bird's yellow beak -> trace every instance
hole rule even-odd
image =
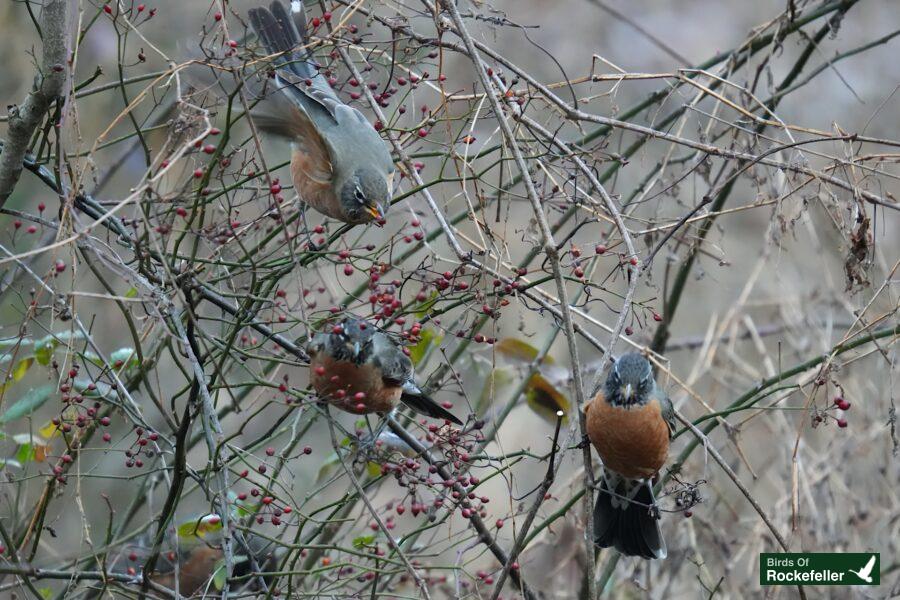
[[[380,206],[376,203],[369,205],[365,209],[367,213],[371,215],[374,220],[379,220],[383,218],[384,214]]]

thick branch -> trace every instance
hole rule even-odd
[[[46,0],[42,11],[41,24],[43,43],[43,57],[41,67],[35,78],[32,90],[20,106],[12,106],[9,110],[8,134],[0,158],[0,206],[3,206],[14,190],[22,172],[24,159],[34,132],[41,123],[54,101],[62,97],[68,70],[67,55],[68,42],[67,31],[69,0]]]

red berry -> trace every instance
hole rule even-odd
[[[203,169],[199,168],[197,168],[194,172],[193,174],[194,178],[201,178],[203,177],[204,173]]]
[[[218,12],[217,11],[214,15],[214,20],[217,21],[221,21],[222,17],[223,17],[222,13]]]
[[[104,12],[108,14],[112,14],[112,8],[109,4],[105,4],[103,8]]]
[[[139,13],[144,11],[146,7],[145,6],[144,4],[140,4],[137,6],[137,10]]]
[[[422,138],[426,137],[428,133],[426,129],[422,128],[420,128],[417,133],[417,135],[421,138]]]

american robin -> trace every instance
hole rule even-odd
[[[272,84],[251,113],[254,123],[264,131],[287,138],[292,142],[291,174],[295,188],[303,202],[327,216],[352,225],[383,219],[390,205],[394,167],[389,150],[373,126],[360,111],[342,103],[308,52],[306,13],[302,0],[292,0],[290,14],[281,2],[276,0],[267,8],[252,9],[248,12],[250,23],[266,52],[273,57],[275,68]]]
[[[623,554],[650,559],[666,557],[667,551],[658,522],[659,517],[652,491],[651,479],[665,463],[674,426],[674,409],[666,394],[656,383],[649,360],[637,353],[628,353],[616,360],[602,388],[585,408],[587,435],[603,461],[603,472],[593,513],[595,544],[600,548],[614,547]]]
[[[218,597],[218,590],[214,582],[219,570],[224,568],[225,562],[220,540],[208,543],[198,539],[181,541],[177,550],[172,549],[161,552],[154,571],[150,578],[154,583],[179,592],[182,597],[201,596],[211,598]],[[127,571],[139,577],[140,566],[148,557],[152,543],[148,538],[129,546],[112,561],[111,570],[115,572]],[[245,552],[235,544],[233,554],[234,563],[231,577],[243,579],[230,587],[232,591],[250,592],[258,590],[258,579],[245,577],[253,573],[252,564]],[[249,536],[247,541],[257,566],[262,573],[276,570],[276,548],[259,536]]]
[[[415,384],[413,362],[388,335],[372,324],[354,317],[349,317],[312,337],[307,347],[311,360],[311,382],[319,397],[340,409],[354,414],[383,413],[391,412],[400,401],[414,410],[427,416],[448,420],[458,425],[463,424],[459,419],[428,396]]]

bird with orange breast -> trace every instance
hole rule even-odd
[[[347,317],[342,321],[313,336],[306,348],[310,356],[311,384],[321,399],[340,409],[354,414],[389,413],[401,402],[418,412],[427,416],[448,420],[458,425],[463,424],[458,418],[423,392],[416,383],[412,361],[390,336],[371,323],[354,317]]]
[[[178,539],[178,547],[165,550],[160,553],[153,572],[149,577],[152,582],[169,590],[178,591],[178,598],[219,598],[221,594],[216,584],[217,577],[224,574],[225,558],[220,537],[214,536],[215,540],[196,537]],[[260,592],[260,576],[268,586],[271,578],[269,573],[277,570],[277,563],[283,553],[282,548],[259,536],[251,535],[247,537],[247,547],[234,546],[232,577],[235,581],[230,587],[232,593],[246,598],[253,592]],[[110,554],[109,570],[114,573],[126,573],[135,577],[134,584],[139,586],[140,578],[139,571],[150,554],[153,543],[149,537],[144,536]],[[85,596],[86,600],[112,596],[109,589],[100,590],[95,584]]]
[[[360,224],[383,219],[390,206],[395,169],[390,151],[374,127],[359,110],[342,102],[310,54],[306,13],[302,0],[292,0],[290,11],[278,0],[268,6],[248,10],[249,21],[273,67],[271,83],[260,90],[253,81],[250,86],[260,100],[250,113],[254,123],[265,132],[288,139],[292,143],[291,174],[297,193],[305,203],[324,215],[349,224]]]
[[[659,525],[659,514],[653,494],[651,480],[665,463],[674,426],[674,409],[666,394],[656,383],[650,363],[643,355],[629,352],[615,361],[602,388],[585,408],[587,436],[603,461],[603,470],[593,513],[594,541],[599,548],[612,547],[625,555],[651,559],[664,559],[668,552]]]

